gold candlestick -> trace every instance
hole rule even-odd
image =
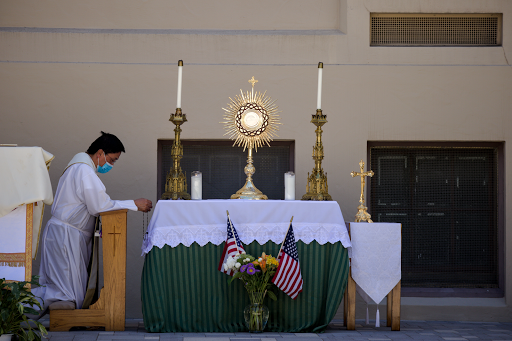
[[[181,108],[176,108],[176,113],[171,115],[169,121],[173,122],[177,127],[174,129],[175,137],[171,151],[171,155],[173,160],[173,164],[166,178],[165,192],[160,199],[166,200],[170,199],[174,200],[181,199],[190,200],[190,195],[187,191],[187,182],[186,177],[181,168],[180,161],[183,156],[183,147],[180,140],[180,134],[182,129],[179,127],[187,121],[186,114],[182,114]]]
[[[313,158],[315,161],[315,166],[310,176],[308,171],[308,180],[306,190],[307,194],[303,195],[302,200],[331,201],[332,197],[328,194],[327,175],[326,173],[324,174],[321,164],[322,160],[324,157],[323,146],[321,138],[322,134],[322,130],[321,127],[327,122],[326,115],[323,115],[321,109],[317,109],[316,114],[312,116],[311,124],[312,123],[317,126],[316,133],[316,143],[313,149]]]
[[[367,208],[368,207],[364,206],[365,202],[364,193],[365,181],[365,177],[368,176],[373,177],[374,172],[370,170],[371,171],[364,172],[364,166],[365,164],[362,159],[359,164],[360,168],[360,172],[351,172],[352,177],[361,176],[361,193],[359,202],[358,211],[355,217],[355,222],[367,221],[372,224],[371,215],[367,212]]]

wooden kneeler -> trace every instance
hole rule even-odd
[[[104,286],[101,290],[99,300],[88,309],[62,310],[50,310],[50,331],[67,331],[73,327],[105,327],[105,331],[125,331],[125,325],[126,255],[126,249],[127,237],[126,233],[127,217],[127,209],[115,211],[105,212],[100,214],[102,218],[103,262]]]

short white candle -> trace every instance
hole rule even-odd
[[[321,103],[322,85],[322,79],[323,63],[321,62],[319,62],[318,67],[318,84],[317,103],[317,109],[321,109]]]
[[[294,172],[289,171],[284,174],[285,190],[285,200],[295,200],[295,176]]]
[[[178,80],[177,99],[177,108],[181,108],[181,101],[182,83],[182,75],[183,61],[181,60],[179,60],[178,65]]]
[[[198,171],[193,171],[191,174],[191,199],[194,200],[201,200],[202,198],[202,173]]]

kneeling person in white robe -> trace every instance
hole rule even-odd
[[[91,255],[92,243],[96,217],[102,212],[123,209],[147,212],[153,207],[151,201],[143,198],[135,200],[111,200],[102,181],[98,177],[97,173],[107,173],[125,150],[120,140],[114,135],[102,132],[101,136],[92,143],[86,153],[80,153],[74,156],[60,178],[51,212],[52,216],[48,222],[43,233],[42,240],[41,262],[39,273],[41,286],[32,290],[35,295],[42,298],[44,302],[42,313],[54,302],[61,301],[80,309],[84,300],[88,279],[87,269]]]

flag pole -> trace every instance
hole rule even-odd
[[[239,250],[238,244],[238,240],[235,236],[234,232],[232,228],[232,223],[230,217],[229,212],[230,211],[226,210],[228,218],[231,231],[235,240],[235,245],[237,249],[237,253],[240,254],[241,254]]]
[[[291,226],[293,219],[293,215],[290,220],[290,223],[282,243],[280,249],[278,253],[278,258],[279,260],[281,249],[282,251],[282,248],[286,239],[286,237]]]

